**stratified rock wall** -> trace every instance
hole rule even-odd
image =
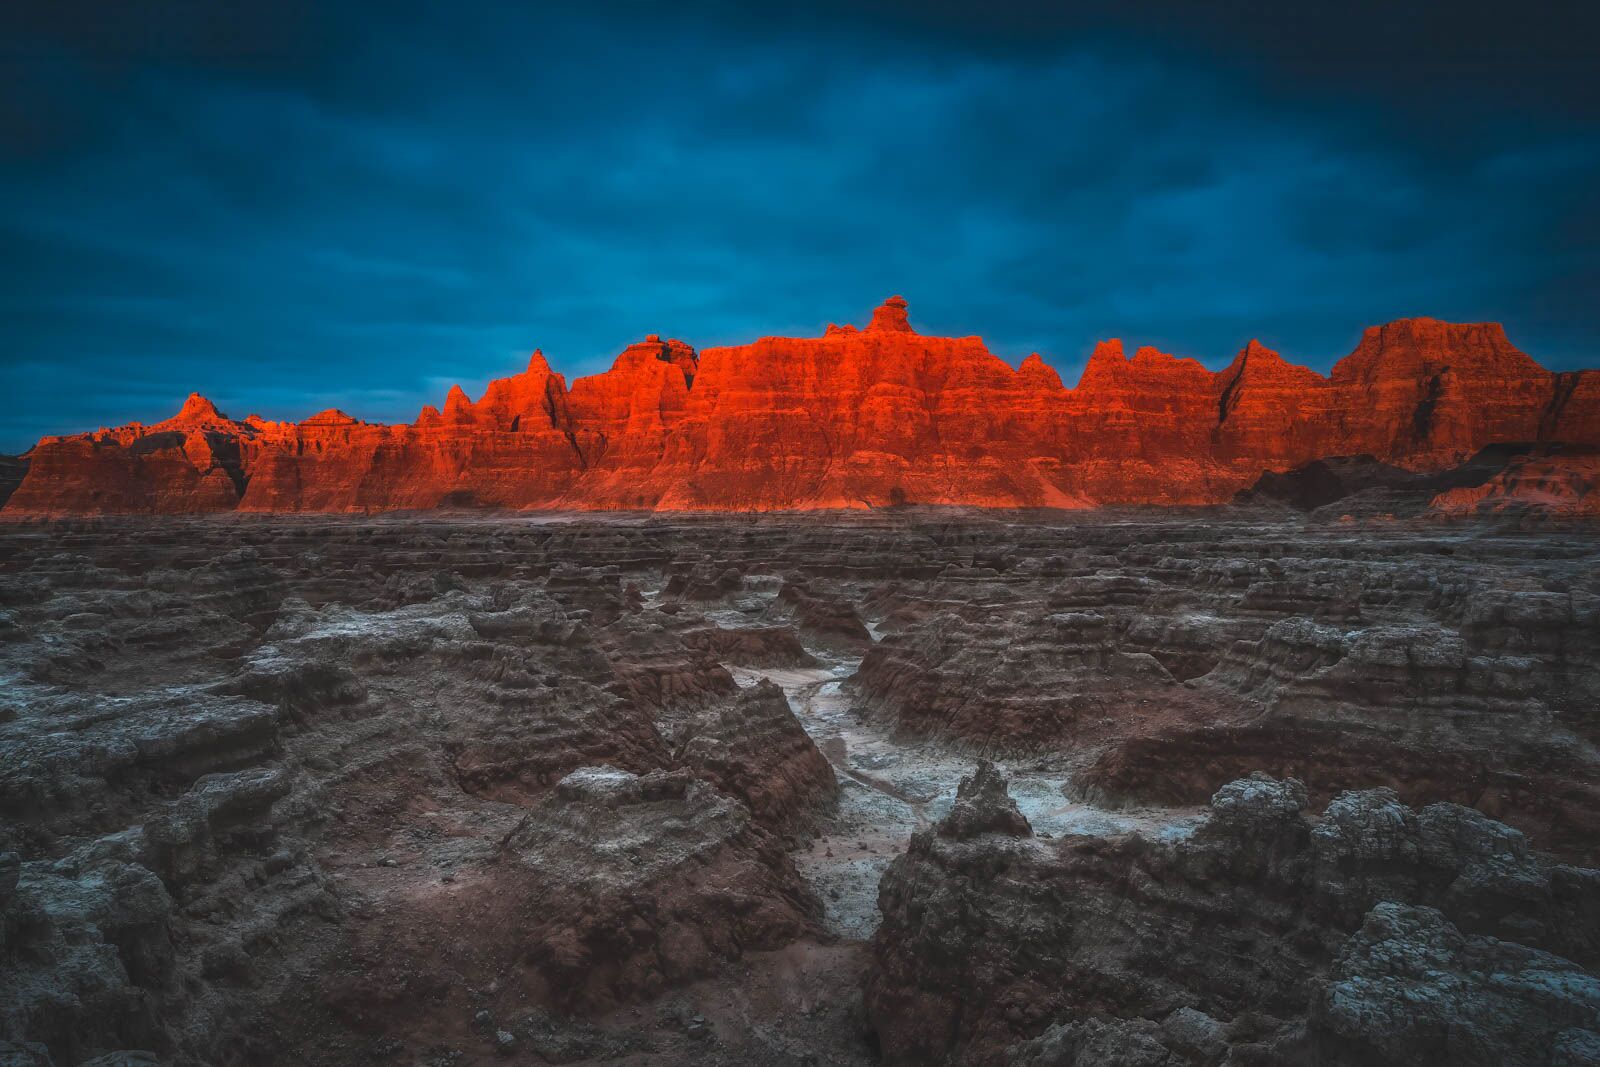
[[[1269,1064],[1392,1065],[1430,1063],[1533,1064],[1594,1062],[1567,1052],[1594,1046],[1600,986],[1588,972],[1597,951],[1597,872],[1552,863],[1530,850],[1520,833],[1469,809],[1441,802],[1413,811],[1386,789],[1342,792],[1312,821],[1302,783],[1257,775],[1222,786],[1194,833],[1158,840],[1138,835],[1044,839],[1031,836],[993,768],[981,765],[944,822],[916,833],[880,883],[882,916],[865,980],[865,1006],[887,1064]]]
[[[429,406],[409,425],[371,425],[334,410],[295,424],[229,419],[196,394],[172,420],[41,440],[4,511],[14,515],[220,512],[366,512],[437,507],[701,510],[833,509],[919,504],[1074,508],[1121,504],[1193,505],[1226,502],[1266,471],[1287,470],[1324,457],[1365,455],[1406,470],[1436,471],[1464,461],[1487,445],[1520,441],[1600,446],[1600,371],[1550,373],[1511,344],[1498,324],[1453,324],[1420,317],[1373,328],[1328,377],[1286,361],[1253,340],[1222,372],[1146,347],[1128,357],[1116,339],[1098,345],[1074,389],[1035,354],[1014,370],[975,337],[932,337],[914,332],[903,299],[894,296],[875,311],[867,328],[830,326],[820,338],[763,338],[751,344],[704,350],[653,336],[624,350],[610,370],[568,383],[536,351],[524,373],[494,382],[476,403],[454,386],[441,410]]]

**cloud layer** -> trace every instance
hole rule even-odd
[[[1145,6],[1140,17],[1002,4],[982,18],[940,4],[752,16],[748,7],[591,6],[586,14],[536,14],[464,4],[453,10],[178,5],[129,15],[67,10],[15,31],[3,60],[18,90],[0,112],[7,162],[0,184],[0,249],[11,268],[0,301],[9,332],[0,377],[0,450],[21,450],[39,435],[166,416],[192,387],[233,413],[298,418],[332,404],[368,419],[408,419],[457,380],[475,395],[487,379],[517,370],[536,345],[569,377],[603,369],[626,342],[653,331],[708,345],[856,320],[892,291],[910,298],[913,321],[927,332],[979,334],[1012,362],[1038,349],[1072,382],[1096,339],[1115,335],[1223,364],[1250,336],[1321,368],[1353,347],[1362,325],[1408,315],[1504,320],[1514,341],[1554,368],[1600,364],[1600,113],[1575,26],[1553,19],[1498,36],[1465,5],[1453,36],[1432,26],[1380,27],[1378,9],[1327,25],[1229,16],[1194,23],[1185,6]],[[1360,19],[1385,32],[1361,48]]]

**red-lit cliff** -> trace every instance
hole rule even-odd
[[[900,503],[1083,507],[1099,504],[1200,504],[1226,501],[1261,474],[1327,456],[1366,454],[1416,470],[1442,469],[1495,442],[1600,443],[1600,371],[1551,373],[1510,344],[1500,326],[1411,319],[1372,328],[1326,378],[1252,342],[1221,372],[1145,347],[1128,357],[1117,340],[1099,344],[1074,389],[1036,355],[1013,370],[978,339],[923,336],[911,329],[904,299],[890,298],[864,328],[830,326],[822,338],[764,338],[748,345],[704,350],[654,337],[626,348],[609,371],[568,383],[536,352],[524,373],[494,382],[476,403],[453,387],[441,411],[428,406],[411,425],[373,425],[332,410],[295,423],[229,419],[195,394],[167,421],[42,440],[30,453],[27,474],[4,508],[7,515],[308,511],[351,512],[434,507],[728,509],[872,507]]]

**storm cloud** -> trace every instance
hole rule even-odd
[[[1352,348],[1363,325],[1409,315],[1505,322],[1513,341],[1554,369],[1600,364],[1600,111],[1594,14],[1555,6],[1509,23],[1488,5],[1448,5],[1429,18],[1359,4],[1325,16],[1252,6],[1095,5],[817,5],[758,13],[751,5],[591,4],[569,12],[475,5],[51,5],[6,28],[0,223],[6,351],[0,367],[0,450],[22,450],[40,435],[166,417],[195,388],[232,413],[296,419],[329,405],[375,421],[409,419],[458,380],[475,395],[487,379],[519,370],[535,346],[570,377],[603,369],[626,342],[656,332],[704,346],[863,320],[874,303],[898,291],[923,331],[979,335],[1012,363],[1038,350],[1072,383],[1095,340],[1115,335],[1221,365],[1251,336],[1321,370]]]

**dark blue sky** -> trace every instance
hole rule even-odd
[[[1455,3],[1397,14],[1390,4],[1104,4],[838,4],[774,12],[751,5],[588,3],[566,12],[471,4],[24,3],[0,23],[0,244],[5,352],[0,368],[0,450],[21,450],[40,435],[167,416],[195,388],[232,413],[297,419],[332,404],[366,419],[409,419],[458,380],[474,395],[539,347],[568,378],[603,369],[626,342],[654,331],[706,346],[775,333],[817,334],[829,320],[861,322],[884,295],[903,292],[924,332],[979,334],[1011,362],[1037,349],[1073,383],[1093,342],[1113,334],[1222,365],[1251,336],[1322,369],[1352,348],[1363,325],[1409,315],[1505,321],[1513,341],[1556,369],[1600,364],[1600,27],[1592,5]]]

